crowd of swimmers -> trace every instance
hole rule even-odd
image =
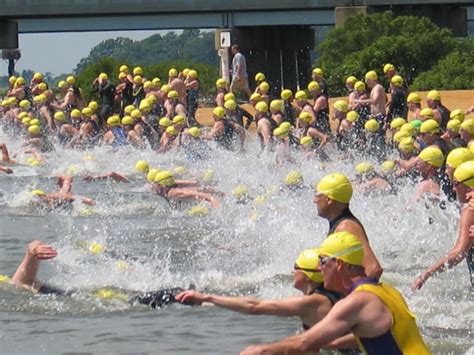
[[[354,188],[367,194],[396,194],[400,184],[415,184],[415,198],[443,209],[448,202],[458,204],[460,213],[458,238],[452,248],[413,282],[412,289],[417,291],[431,277],[467,259],[471,283],[474,287],[473,265],[474,243],[474,125],[473,108],[466,110],[444,107],[438,90],[428,92],[424,109],[419,93],[409,91],[407,84],[391,63],[382,67],[390,87],[384,88],[376,71],[368,71],[362,81],[350,75],[345,82],[349,97],[336,100],[330,106],[323,69],[315,68],[307,89],[294,92],[286,88],[274,95],[264,73],[257,73],[255,91],[248,96],[248,104],[243,106],[224,79],[217,79],[212,127],[205,127],[196,118],[199,94],[199,77],[196,70],[171,68],[166,84],[158,78],[147,78],[141,67],[120,66],[116,80],[101,72],[92,84],[97,99],[87,103],[73,75],[68,77],[53,91],[38,72],[28,84],[22,77],[11,77],[9,90],[0,107],[0,123],[6,135],[23,141],[21,151],[29,156],[27,163],[33,166],[43,165],[58,145],[68,149],[86,149],[106,144],[117,150],[124,146],[155,150],[157,154],[182,150],[190,163],[210,158],[209,151],[229,150],[238,153],[248,149],[247,138],[255,132],[260,142],[259,154],[263,152],[275,153],[277,167],[294,164],[296,156],[320,162],[343,161],[355,165],[355,180],[337,172],[325,176],[317,183],[314,199],[318,214],[329,222],[327,237],[319,247],[303,251],[293,266],[294,286],[304,295],[282,300],[265,300],[204,294],[194,290],[162,290],[152,297],[136,296],[133,301],[160,306],[170,302],[193,304],[209,303],[241,313],[300,317],[305,332],[275,343],[248,347],[242,354],[281,353],[303,353],[310,350],[337,349],[347,352],[426,354],[430,352],[402,295],[392,287],[379,280],[384,270],[371,247],[363,226],[348,208]],[[145,161],[138,161],[135,169],[144,175],[151,190],[166,199],[173,206],[183,200],[199,201],[213,208],[220,208],[224,194],[197,178],[178,179],[176,171],[153,168]],[[49,286],[41,284],[36,278],[40,260],[53,259],[58,252],[52,247],[35,240],[28,246],[26,255],[12,278],[2,277],[14,284],[41,293],[60,292]],[[88,205],[97,203],[91,198],[71,194],[73,177],[66,175],[58,178],[59,191],[55,192],[31,191],[37,202],[53,209],[68,206],[77,199]],[[302,174],[295,169],[284,179],[283,188],[305,193]],[[6,145],[1,143],[2,155],[0,172],[14,174],[16,161],[11,159]],[[106,179],[127,183],[127,178],[114,171],[104,175],[83,177],[87,181]],[[232,192],[241,204],[247,201],[246,186],[239,186]]]

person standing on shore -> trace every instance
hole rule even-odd
[[[246,95],[248,99],[251,94],[249,87],[247,70],[246,61],[245,57],[240,51],[239,45],[236,44],[231,47],[231,51],[233,55],[232,66],[232,80],[230,86],[230,91],[234,93],[238,91],[243,91]]]

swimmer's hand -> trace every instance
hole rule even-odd
[[[90,206],[94,206],[96,205],[96,201],[90,198],[86,197],[81,197],[81,199],[82,203],[83,203]]]
[[[412,283],[411,287],[412,291],[416,291],[421,289],[424,284],[431,275],[432,274],[428,272],[424,272]]]
[[[175,298],[178,302],[183,303],[193,303],[197,305],[201,305],[203,302],[207,302],[207,300],[208,296],[193,290],[188,290],[182,292],[175,296]]]
[[[260,345],[251,345],[247,347],[239,354],[242,355],[256,355],[268,353],[269,352],[266,352],[264,347]]]
[[[10,168],[5,167],[1,166],[0,167],[0,172],[3,172],[7,174],[13,174],[13,170]]]
[[[30,243],[28,247],[27,254],[39,260],[47,260],[55,258],[57,255],[57,251],[51,246],[43,244],[43,242],[38,240]]]

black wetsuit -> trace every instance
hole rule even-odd
[[[235,131],[232,125],[232,123],[228,122],[225,118],[221,121],[224,125],[224,133],[221,135],[214,138],[214,140],[218,145],[218,146],[227,150],[233,150],[233,144],[235,136]]]
[[[100,99],[100,111],[98,115],[100,120],[98,124],[102,126],[109,116],[113,114],[115,95],[116,90],[114,85],[110,82],[101,85],[97,84],[94,85],[93,90],[94,91],[98,92]]]
[[[345,220],[352,220],[358,224],[363,229],[365,234],[365,230],[362,224],[352,213],[349,208],[348,206],[341,214],[331,221],[329,223],[329,230],[327,234],[328,235],[333,234],[339,224]]]
[[[391,102],[389,107],[387,117],[388,115],[388,120],[389,122],[395,118],[401,117],[406,119],[406,118],[408,114],[408,108],[406,100],[406,94],[403,90],[399,90],[395,93],[392,93]]]
[[[295,125],[296,119],[296,117],[295,112],[293,107],[289,101],[284,101],[284,120],[292,125]]]
[[[141,304],[149,306],[154,309],[163,307],[172,303],[178,303],[174,297],[185,289],[177,287],[175,288],[164,289],[156,291],[143,293],[130,296],[127,302],[131,304]],[[46,295],[63,296],[70,296],[78,291],[67,291],[47,285],[43,285],[38,291],[38,293]],[[185,302],[180,304],[193,305],[193,303],[189,302]]]
[[[441,117],[441,121],[440,125],[441,129],[446,130],[448,121],[450,120],[450,111],[444,106],[440,104],[439,104],[437,108],[435,109],[440,113]]]
[[[445,164],[439,169],[438,176],[435,176],[435,181],[439,184],[441,189],[447,197],[449,201],[456,201],[456,195],[453,189],[453,185],[451,181],[448,177],[445,171]],[[432,144],[438,146],[443,153],[445,160],[452,149],[452,147],[447,144],[446,141],[441,138],[437,138]]]
[[[315,128],[322,133],[326,135],[332,136],[332,131],[330,127],[329,118],[329,107],[327,107],[319,111],[315,112],[316,116],[316,120],[313,124],[314,129]]]

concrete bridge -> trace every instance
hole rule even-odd
[[[334,25],[342,23],[346,17],[356,13],[368,13],[391,10],[398,15],[408,14],[429,17],[439,25],[451,28],[456,35],[465,37],[467,25],[466,7],[473,5],[473,0],[271,0],[236,0],[232,1],[214,0],[188,0],[184,1],[168,0],[0,0],[0,48],[18,48],[18,33],[98,31],[148,30],[195,28],[212,28],[221,29],[216,32],[216,49],[221,49],[223,73],[227,73],[228,51],[220,44],[220,32],[231,31],[232,43],[238,42],[247,56],[249,68],[272,68],[273,72],[267,73],[272,81],[281,86],[295,87],[298,83],[307,81],[307,75],[311,66],[309,54],[314,45],[314,34],[311,26]]]

